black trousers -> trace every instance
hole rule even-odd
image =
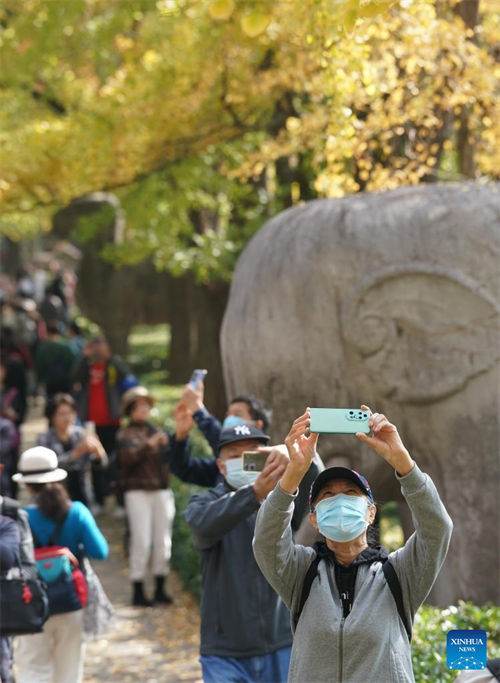
[[[85,487],[85,474],[83,470],[70,470],[66,479],[66,485],[70,498],[74,501],[79,501],[83,503],[89,508],[89,503]]]

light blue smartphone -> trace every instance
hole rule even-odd
[[[195,369],[192,374],[189,384],[193,390],[196,390],[200,382],[204,382],[204,379],[207,374],[207,369]]]
[[[322,408],[310,408],[310,432],[322,434],[354,434],[359,431],[368,434],[372,431],[368,424],[370,416],[369,412],[358,408],[342,408],[338,409]]]

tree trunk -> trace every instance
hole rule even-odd
[[[1,239],[1,267],[4,272],[11,277],[15,277],[21,266],[21,260],[20,243],[3,236]]]
[[[171,288],[168,307],[168,317],[171,328],[171,342],[167,365],[169,382],[174,384],[187,382],[197,362],[196,354],[197,350],[195,342],[196,341],[192,323],[193,313],[192,306],[193,284],[190,278],[185,276],[180,278],[172,278]]]
[[[459,170],[462,175],[466,178],[475,178],[476,174],[474,155],[474,147],[470,138],[471,134],[469,123],[469,107],[464,106],[460,115],[460,126],[457,133],[457,146]],[[478,23],[479,7],[479,0],[462,0],[456,6],[455,11],[462,19],[467,29],[474,29]],[[474,41],[474,36],[470,38]]]
[[[196,283],[190,274],[173,281],[171,299],[169,305],[169,319],[171,326],[171,347],[168,361],[169,381],[173,383],[187,383],[194,368],[207,368],[208,374],[205,389],[205,402],[209,410],[221,418],[226,408],[226,398],[223,380],[219,336],[220,328],[229,292],[229,284],[221,282],[202,285]]]
[[[197,304],[194,310],[194,315],[198,315],[198,337],[200,366],[209,369],[210,375],[207,379],[205,394],[205,403],[210,410],[220,418],[224,415],[226,409],[227,401],[223,377],[220,342],[220,331],[229,293],[229,283],[219,282],[196,288],[197,298]]]

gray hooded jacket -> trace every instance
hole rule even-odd
[[[350,614],[344,618],[338,590],[332,594],[330,582],[335,580],[332,565],[321,561],[295,632],[288,683],[414,683],[410,644],[397,610],[396,604],[383,574],[381,562],[360,565],[356,576],[354,600]],[[429,592],[446,557],[453,525],[432,480],[415,465],[403,478],[395,473],[412,514],[415,530],[403,547],[389,554],[401,585],[404,606],[409,623],[413,623],[415,613]],[[293,613],[297,608],[306,572],[316,554],[315,549],[294,544],[290,528],[294,497],[282,491],[278,485],[263,504],[258,514],[254,542],[254,555],[263,573]],[[329,582],[327,571],[332,571]]]

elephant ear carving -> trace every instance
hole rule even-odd
[[[499,304],[477,283],[457,273],[431,266],[422,265],[388,269],[363,282],[351,301],[342,307],[342,325],[344,341],[358,354],[366,371],[382,395],[402,403],[425,403],[441,399],[461,390],[469,380],[492,367],[500,359],[499,330]]]

